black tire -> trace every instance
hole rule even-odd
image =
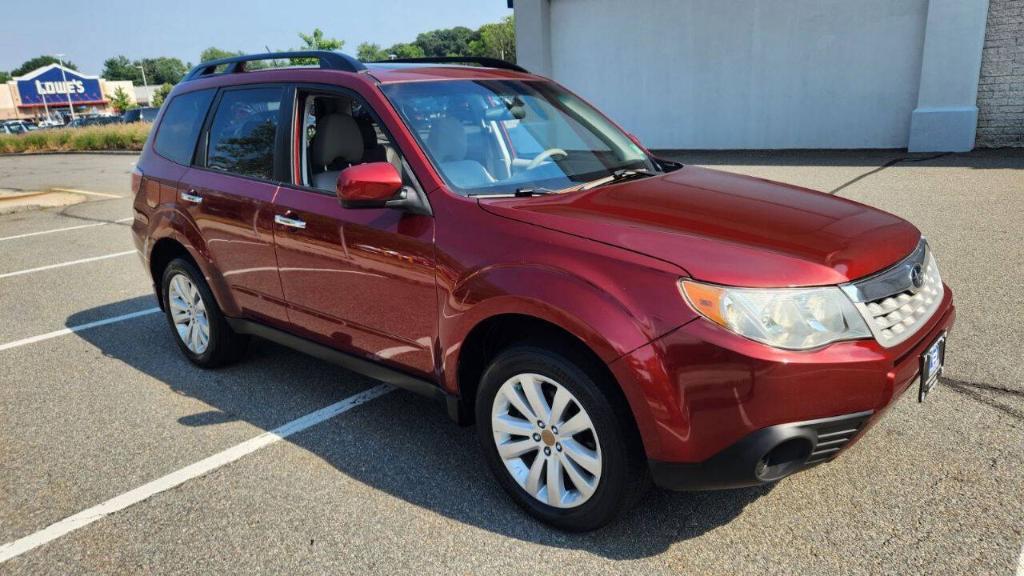
[[[245,351],[248,341],[248,336],[235,333],[227,323],[206,281],[195,265],[187,260],[179,258],[171,261],[164,270],[161,280],[161,294],[164,311],[174,339],[182,353],[194,364],[203,368],[215,368],[227,365],[238,360]],[[205,306],[209,329],[209,340],[206,348],[199,354],[191,351],[179,335],[172,316],[170,301],[170,282],[178,274],[184,275],[197,289]]]
[[[575,353],[568,347],[541,347],[526,345],[514,345],[498,354],[486,370],[480,383],[475,406],[478,437],[486,459],[498,481],[519,505],[535,518],[560,529],[575,532],[594,530],[610,522],[633,506],[643,494],[648,485],[648,474],[643,448],[628,408],[615,382],[608,382],[584,355]],[[491,415],[493,404],[501,386],[512,377],[524,373],[533,373],[552,379],[570,392],[591,419],[601,446],[601,476],[595,491],[586,501],[574,508],[559,508],[540,501],[524,489],[509,472],[500,456],[493,437]]]

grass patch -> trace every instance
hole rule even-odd
[[[64,152],[77,151],[141,150],[146,140],[152,125],[147,123],[133,123],[72,128],[39,130],[19,135],[0,135],[0,153]]]

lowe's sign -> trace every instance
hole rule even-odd
[[[62,68],[57,64],[52,64],[36,70],[24,76],[15,78],[22,107],[37,106],[67,104],[69,98],[73,104],[95,104],[104,102],[99,79],[95,76],[87,76],[66,68]]]

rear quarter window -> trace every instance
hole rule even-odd
[[[179,95],[166,104],[167,109],[158,128],[154,145],[155,151],[160,155],[178,164],[190,165],[197,139],[209,106],[214,94],[214,90],[203,90]]]

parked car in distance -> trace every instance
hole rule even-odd
[[[120,116],[108,116],[94,115],[96,116],[83,117],[79,117],[67,124],[67,127],[72,128],[90,126],[97,126],[122,123],[122,120]]]
[[[128,110],[122,114],[121,119],[123,123],[141,122],[145,122],[149,123],[153,122],[156,118],[160,109],[156,107],[141,107]]]
[[[37,124],[37,129],[47,129],[63,127],[64,123],[54,118],[40,120]]]
[[[18,120],[13,120],[0,123],[4,127],[5,133],[12,134],[23,134],[28,132],[31,130],[25,122]]]
[[[510,497],[536,518],[568,531],[596,529],[632,506],[649,482],[671,489],[696,490],[765,485],[831,460],[851,446],[913,385],[920,401],[937,383],[955,313],[950,289],[942,282],[934,253],[917,228],[897,216],[845,199],[798,187],[661,160],[599,112],[563,87],[516,66],[488,59],[419,59],[367,64],[336,52],[307,51],[239,57],[200,64],[170,93],[131,178],[135,195],[132,233],[178,348],[197,367],[215,368],[240,359],[251,336],[263,337],[442,401],[455,422],[475,423],[484,458]],[[246,71],[251,60],[316,58],[321,67]]]

